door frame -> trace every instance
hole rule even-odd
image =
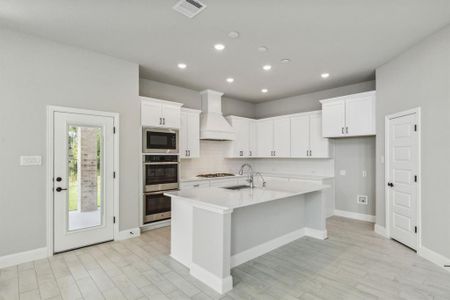
[[[119,185],[120,181],[119,162],[119,113],[108,112],[58,106],[47,106],[47,150],[46,193],[47,233],[47,246],[48,256],[54,256],[54,195],[53,191],[54,149],[54,133],[53,129],[54,125],[54,113],[58,112],[63,113],[81,114],[88,115],[108,117],[112,117],[115,130],[115,134],[113,136],[113,169],[116,175],[113,181],[113,211],[115,219],[113,234],[114,240],[117,240],[119,236],[119,225],[120,221],[119,214]]]
[[[389,196],[389,189],[387,188],[387,184],[389,181],[390,159],[390,144],[389,140],[390,134],[390,128],[389,124],[390,120],[401,117],[413,114],[416,114],[417,118],[417,122],[418,160],[418,167],[417,174],[418,178],[417,183],[417,228],[418,226],[417,235],[417,253],[422,247],[422,213],[421,204],[422,200],[421,193],[422,180],[421,159],[421,135],[422,131],[421,116],[421,107],[417,107],[415,108],[385,116],[385,183],[384,181],[385,198],[386,228],[385,228],[387,237],[391,239],[390,230],[390,204],[391,200]]]

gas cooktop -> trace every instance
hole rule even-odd
[[[197,177],[210,178],[224,177],[235,176],[235,174],[229,173],[212,173],[210,174],[203,174],[197,175]]]

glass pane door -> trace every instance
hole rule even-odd
[[[102,186],[103,154],[103,135],[101,127],[87,127],[72,125],[68,127],[68,182],[67,204],[68,212],[68,231],[74,231],[102,225],[103,205],[103,190]]]

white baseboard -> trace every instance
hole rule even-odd
[[[370,222],[375,222],[375,216],[371,215],[364,214],[346,211],[340,210],[334,210],[334,215],[337,216],[353,219],[358,220]]]
[[[323,240],[327,239],[327,230],[319,230],[311,228],[304,228],[305,230],[305,236],[307,236],[318,239]]]
[[[140,232],[140,228],[131,228],[133,229],[123,230],[125,231],[120,231],[116,240],[124,240],[140,236],[141,230]]]
[[[191,263],[190,272],[191,275],[204,283],[213,289],[220,294],[224,294],[229,291],[233,288],[233,280],[230,274],[226,278],[221,278],[212,273],[200,266],[194,263]]]
[[[380,225],[376,224],[375,223],[374,229],[375,233],[376,233],[384,237],[389,238],[389,236],[387,234],[386,228]]]
[[[32,261],[42,259],[48,257],[48,251],[47,247],[42,247],[44,248],[40,248],[22,252],[8,255],[0,257],[0,269]]]
[[[444,265],[450,265],[450,258],[448,258],[427,248],[423,246],[418,250],[418,254],[422,257],[428,260],[441,267],[450,272],[450,268],[448,267],[444,267]]]
[[[289,243],[302,237],[305,236],[305,228],[302,228],[274,239],[254,247],[234,255],[231,258],[231,266],[232,268],[251,260]]]
[[[171,224],[171,220],[166,220],[162,221],[148,224],[145,224],[139,228],[142,230],[140,231],[143,232],[147,231],[164,227],[170,226]]]

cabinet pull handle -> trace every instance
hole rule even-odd
[[[346,127],[346,132],[348,135],[348,127]]]
[[[249,156],[252,156],[252,151],[249,151]]]
[[[310,154],[310,158],[312,155],[312,150],[309,150]]]
[[[194,184],[193,187],[197,188],[198,186],[199,188],[200,184]]]
[[[186,150],[188,151],[188,155],[190,158],[190,150]]]
[[[165,125],[165,118],[163,118],[163,125]]]
[[[239,154],[241,156],[243,156],[243,151],[240,151]]]
[[[346,133],[344,131],[344,127],[341,128],[342,134]]]
[[[160,116],[160,121],[159,125],[162,125],[162,118]]]

